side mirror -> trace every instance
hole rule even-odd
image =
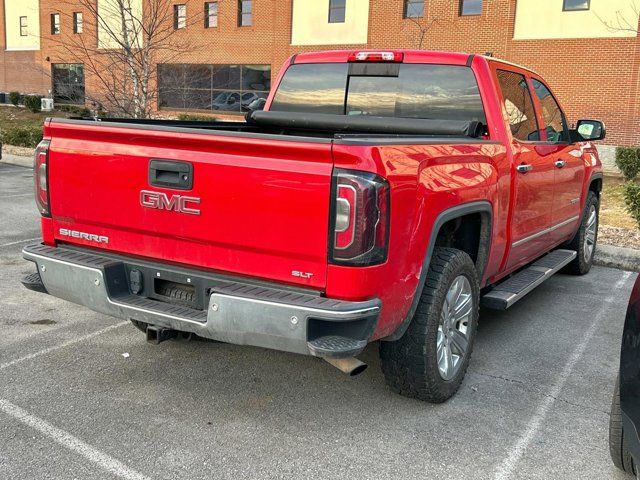
[[[583,140],[588,141],[603,140],[606,136],[606,128],[603,122],[596,120],[579,120],[577,123],[576,130],[579,135]]]

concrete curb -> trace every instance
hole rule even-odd
[[[640,250],[635,250],[635,249],[606,245],[598,245],[595,253],[594,264],[596,265],[619,269],[634,272],[640,272]]]
[[[1,161],[0,159],[0,164],[7,164],[31,168],[33,167],[33,157],[20,156],[9,154],[3,153]]]

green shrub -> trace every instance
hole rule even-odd
[[[42,126],[31,126],[29,127],[15,127],[6,129],[1,132],[2,142],[4,144],[22,147],[26,147],[35,148],[42,139]]]
[[[616,164],[622,173],[626,180],[631,181],[635,180],[640,174],[640,147],[618,147],[616,150]]]
[[[72,114],[72,115],[85,117],[92,115],[89,109],[81,105],[56,105],[56,110]]]
[[[627,209],[631,215],[637,223],[640,229],[640,185],[633,182],[628,182],[625,186],[624,194],[627,206]]]
[[[18,106],[20,102],[20,98],[21,96],[19,92],[13,91],[9,93],[9,100],[14,106]]]
[[[24,106],[34,113],[38,113],[41,109],[41,101],[42,97],[34,95],[26,95],[23,100]]]
[[[209,122],[216,121],[216,118],[212,116],[190,114],[182,113],[184,114],[179,114],[178,119],[178,120],[183,121],[204,121]]]

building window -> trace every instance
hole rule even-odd
[[[404,18],[419,18],[424,16],[424,1],[406,0],[404,2]]]
[[[51,14],[51,33],[52,35],[56,35],[60,34],[60,14],[56,13],[57,14]]]
[[[459,15],[464,16],[481,15],[482,11],[482,4],[483,4],[482,0],[460,0],[459,9]]]
[[[575,11],[590,10],[590,0],[563,0],[563,11]]]
[[[186,29],[186,4],[180,4],[178,5],[174,5],[174,29]]]
[[[253,23],[253,0],[238,0],[238,26],[251,26]]]
[[[346,0],[329,0],[329,23],[345,23],[346,7]]]
[[[53,97],[55,103],[70,104],[85,104],[85,89],[84,68],[82,64],[52,64],[52,71]]]
[[[27,18],[26,16],[22,16],[19,18],[20,26],[20,36],[27,36]]]
[[[219,65],[197,64],[158,64],[158,84],[159,96],[158,103],[160,108],[170,108],[184,110],[197,110],[222,111],[239,113],[248,111],[251,103],[259,99],[267,99],[271,85],[271,65]]]
[[[73,31],[75,34],[79,34],[83,33],[83,13],[79,12],[74,12],[73,15]]]
[[[205,22],[205,28],[214,28],[218,26],[218,1],[212,2],[205,2],[204,6],[205,18],[204,16]]]

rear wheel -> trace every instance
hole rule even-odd
[[[619,377],[615,386],[610,415],[609,432],[609,444],[610,454],[613,462],[616,467],[631,475],[635,475],[636,471],[634,463],[626,444],[622,423],[622,415],[620,406],[619,383]]]
[[[567,267],[567,272],[577,275],[583,275],[589,272],[593,263],[597,241],[599,217],[599,200],[597,196],[593,191],[589,191],[581,223],[577,233],[568,245],[568,248],[577,252],[577,256]]]
[[[437,247],[432,256],[426,280],[416,312],[406,332],[399,340],[391,342],[381,342],[380,351],[381,362],[386,381],[392,390],[403,395],[434,403],[441,403],[449,399],[460,387],[469,363],[477,326],[479,299],[479,284],[474,263],[465,252],[451,248]]]

